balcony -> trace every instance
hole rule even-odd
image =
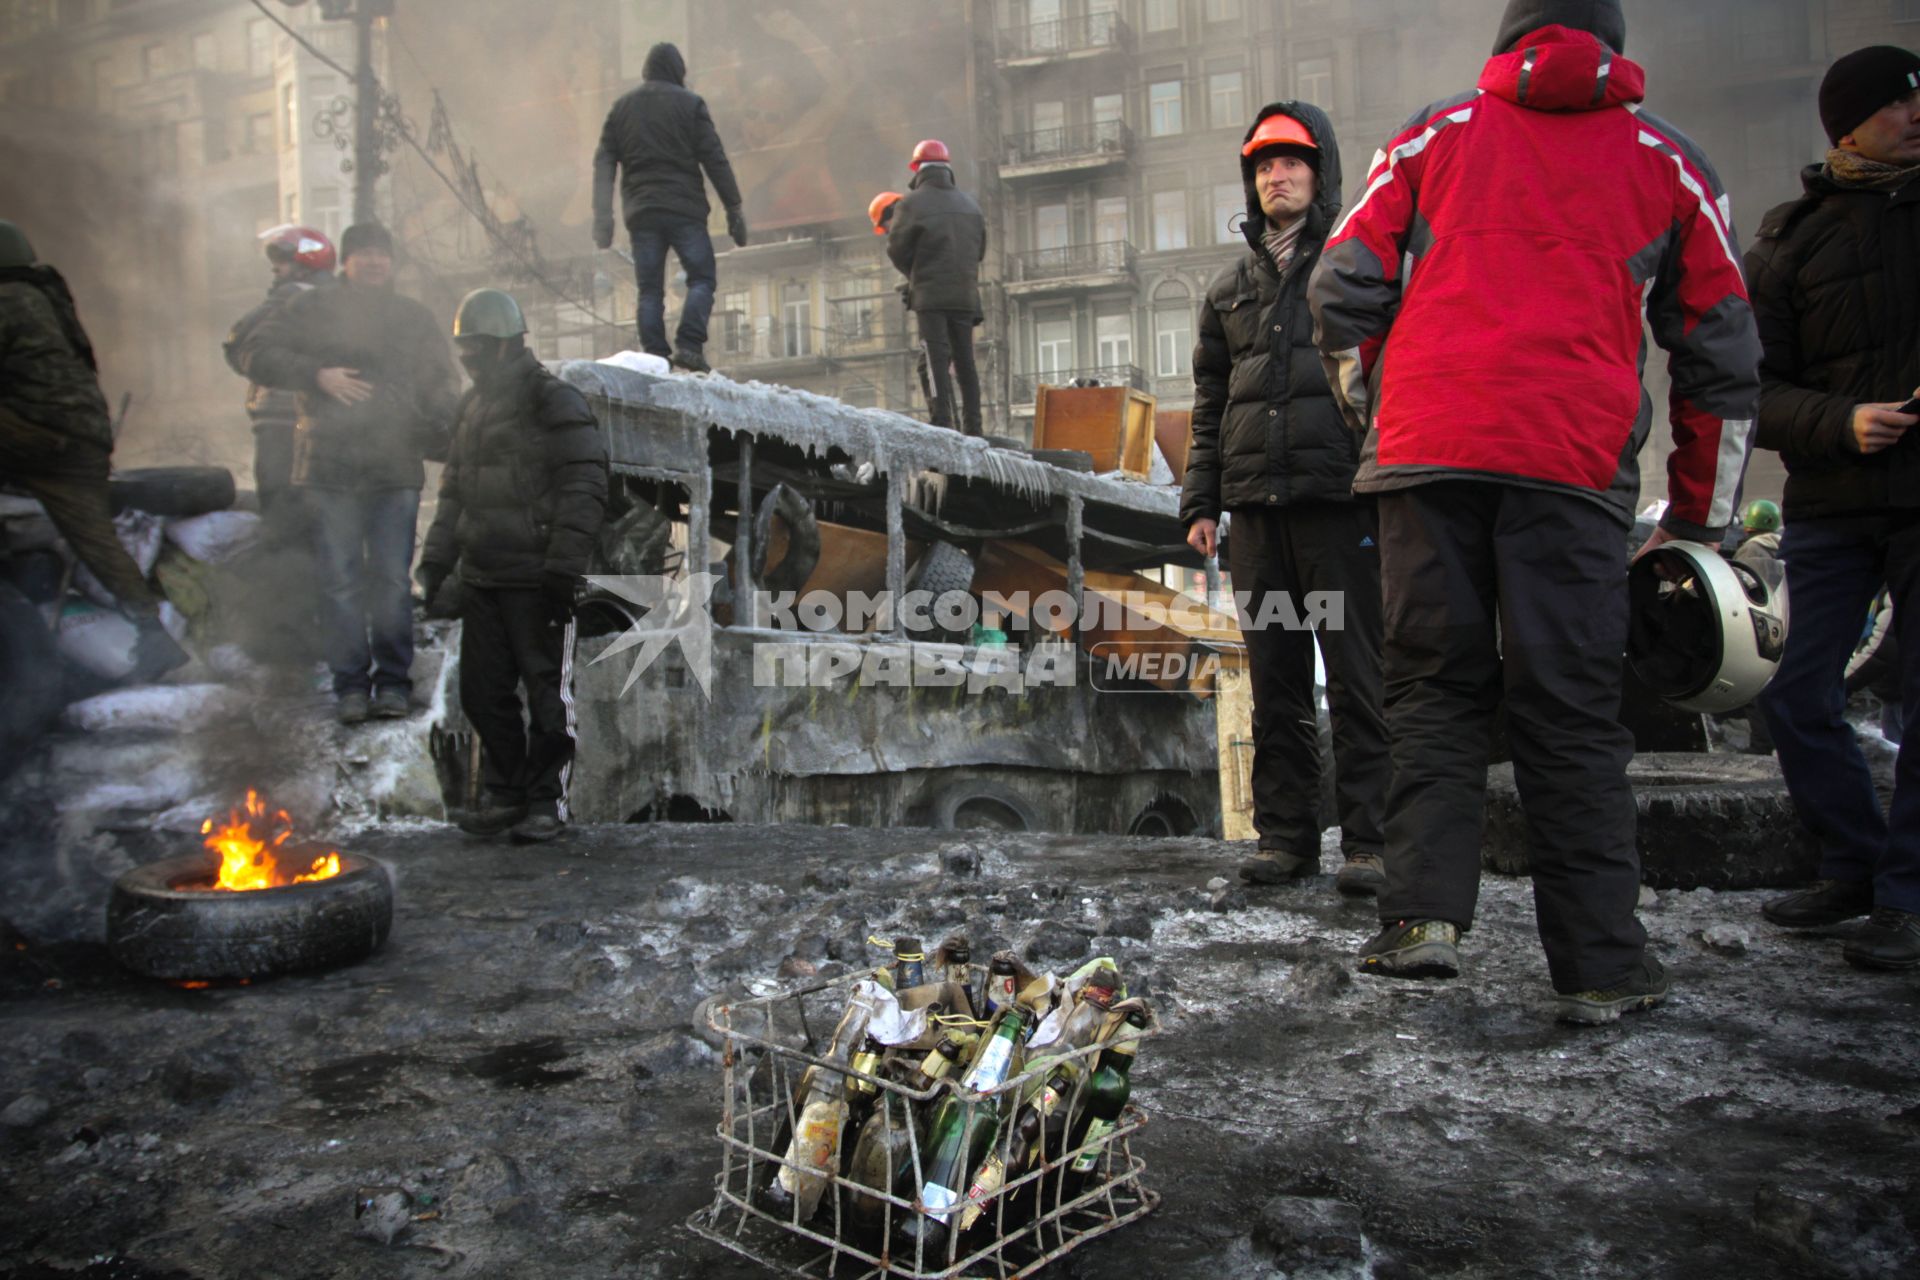
[[[1037,250],[1012,256],[1008,262],[1008,278],[1003,286],[1009,296],[1027,296],[1099,288],[1132,286],[1135,281],[1136,250],[1129,242],[1117,240]]]
[[[1047,129],[1007,136],[1003,141],[1003,157],[998,170],[1003,181],[1098,170],[1125,163],[1132,151],[1133,135],[1123,121],[1111,120],[1069,127]]]
[[[1142,391],[1148,390],[1148,380],[1144,372],[1136,366],[1125,364],[1041,373],[1013,374],[1011,381],[1011,399],[1014,413],[1030,416],[1037,399],[1037,389],[1042,385],[1053,387],[1074,385],[1123,386]]]
[[[1003,68],[1037,67],[1061,60],[1095,58],[1132,52],[1134,42],[1131,30],[1115,12],[1101,11],[1070,18],[1055,19],[1001,30],[999,64]]]

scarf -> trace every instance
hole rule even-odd
[[[1269,227],[1262,237],[1263,243],[1273,260],[1276,269],[1284,274],[1298,252],[1298,244],[1307,220],[1303,213],[1281,228]]]
[[[1920,165],[1904,167],[1883,163],[1856,153],[1836,148],[1828,153],[1824,174],[1836,184],[1847,188],[1889,191],[1896,191],[1920,175]]]

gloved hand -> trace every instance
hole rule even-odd
[[[603,250],[610,249],[614,243],[615,228],[613,222],[609,220],[604,222],[596,221],[593,230],[593,240],[597,248]]]
[[[542,576],[540,592],[558,618],[563,620],[572,617],[576,606],[576,585],[578,580],[575,575],[547,570]]]
[[[421,590],[423,601],[430,606],[451,572],[448,566],[423,561],[415,570],[414,578]]]
[[[747,246],[749,241],[748,227],[741,206],[733,206],[726,209],[726,216],[728,232],[735,245],[743,248]]]

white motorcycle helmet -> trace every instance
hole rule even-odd
[[[1746,706],[1768,685],[1782,657],[1787,631],[1783,600],[1747,565],[1723,558],[1715,549],[1699,543],[1674,540],[1636,560],[1629,573],[1631,612],[1628,659],[1640,680],[1672,705],[1689,712],[1721,714]]]

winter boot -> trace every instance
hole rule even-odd
[[[1891,971],[1920,968],[1920,915],[1891,908],[1879,908],[1873,911],[1869,922],[1846,943],[1843,949],[1845,959],[1858,968]]]
[[[454,816],[455,824],[463,831],[473,835],[492,836],[508,830],[524,820],[528,814],[528,806],[525,802],[490,794],[483,796],[479,808],[459,811]]]
[[[1357,853],[1348,855],[1336,876],[1336,888],[1344,895],[1359,897],[1374,897],[1385,887],[1386,879],[1381,855],[1376,853]]]
[[[538,806],[521,821],[514,825],[510,833],[512,841],[517,844],[544,843],[555,839],[565,832],[566,824],[559,816],[556,805],[549,803],[542,806]]]
[[[1459,972],[1458,941],[1461,929],[1450,922],[1430,919],[1414,919],[1386,923],[1378,934],[1360,952],[1360,971],[1366,974],[1408,978],[1454,978]]]
[[[712,372],[711,366],[704,357],[701,349],[689,346],[678,347],[669,360],[670,365],[694,374],[706,374]]]
[[[335,703],[335,720],[342,725],[355,725],[365,722],[370,716],[370,701],[368,695],[362,692],[350,692],[337,696]]]
[[[1870,881],[1834,880],[1819,880],[1809,887],[1765,902],[1762,906],[1763,918],[1776,925],[1791,928],[1821,928],[1839,924],[1851,919],[1867,916],[1873,910],[1873,888]]]
[[[1257,885],[1276,885],[1292,883],[1311,877],[1320,871],[1318,856],[1306,857],[1280,848],[1262,846],[1238,867],[1238,874],[1244,880]]]
[[[405,719],[410,713],[409,697],[407,693],[399,689],[387,688],[379,691],[372,700],[370,707],[370,714],[373,718],[384,719]]]
[[[1649,1009],[1664,1001],[1670,992],[1670,983],[1664,968],[1657,959],[1647,954],[1633,974],[1614,987],[1570,993],[1557,993],[1555,1001],[1557,1019],[1577,1025],[1602,1025],[1618,1021],[1623,1013]]]

